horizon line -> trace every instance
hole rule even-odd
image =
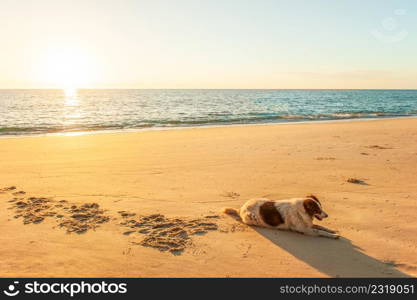
[[[76,90],[417,90],[417,88],[58,88],[0,88],[0,90],[69,90],[67,89]]]

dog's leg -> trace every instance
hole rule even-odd
[[[335,234],[325,231],[321,230],[314,229],[312,230],[316,230],[318,231],[318,235],[324,237],[335,239],[338,239],[339,237],[339,235]]]
[[[334,234],[337,232],[333,230],[320,225],[313,224],[312,227],[312,228],[328,232]]]
[[[318,230],[308,227],[303,224],[295,224],[292,226],[290,226],[289,230],[293,231],[307,235],[312,236],[318,236]]]
[[[296,228],[295,231],[311,236],[320,236],[334,239],[338,239],[339,237],[339,235],[331,233],[321,230],[313,228]]]

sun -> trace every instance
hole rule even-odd
[[[87,88],[97,78],[97,69],[94,62],[93,56],[83,49],[67,47],[63,48],[48,49],[44,54],[40,66],[39,79],[46,85],[66,90],[70,90],[80,88]]]

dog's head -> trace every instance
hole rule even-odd
[[[317,197],[313,195],[308,195],[310,196],[307,196],[303,203],[304,208],[306,212],[311,218],[315,217],[319,220],[321,220],[328,217],[328,214],[322,210],[321,204]]]

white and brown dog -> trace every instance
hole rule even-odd
[[[313,224],[314,217],[320,220],[329,216],[323,210],[319,200],[315,195],[310,195],[304,198],[296,198],[284,200],[272,200],[261,198],[248,200],[240,209],[227,208],[223,210],[226,214],[237,214],[245,224],[277,229],[294,231],[306,234],[312,236],[321,236],[335,239],[339,238],[335,231],[322,226]]]

